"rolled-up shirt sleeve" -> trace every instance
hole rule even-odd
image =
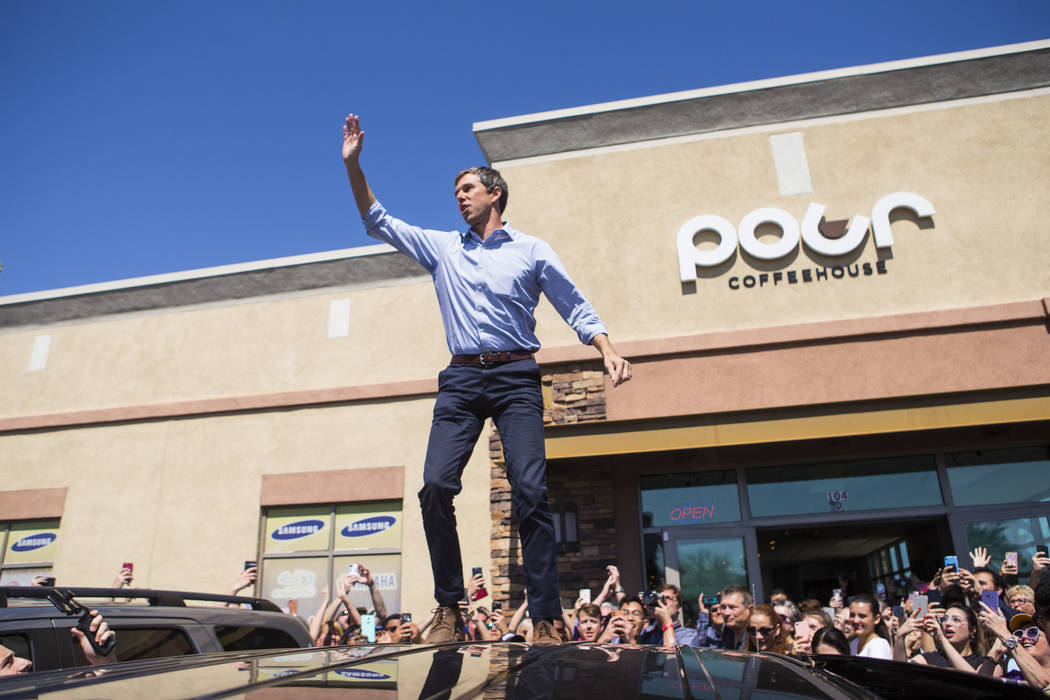
[[[594,337],[600,334],[608,334],[606,327],[595,310],[578,289],[569,276],[564,266],[552,248],[544,242],[540,241],[537,251],[537,263],[540,268],[539,280],[542,291],[567,324],[574,330],[583,344],[590,344]]]
[[[432,274],[436,266],[439,254],[438,241],[435,233],[407,223],[390,215],[380,202],[376,201],[370,207],[363,220],[368,235],[390,245],[415,260]]]

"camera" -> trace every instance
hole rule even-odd
[[[651,590],[646,592],[642,596],[642,603],[646,606],[654,606],[663,602],[663,598],[661,594]]]

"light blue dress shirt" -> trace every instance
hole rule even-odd
[[[378,201],[371,206],[364,219],[366,230],[369,235],[396,248],[421,264],[432,276],[450,351],[455,355],[522,349],[536,351],[541,346],[535,334],[534,310],[542,292],[585,345],[607,330],[595,311],[575,286],[552,248],[545,242],[504,225],[484,241],[473,231],[466,232],[426,230],[406,223],[389,215]]]

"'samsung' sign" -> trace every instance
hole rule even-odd
[[[787,211],[772,207],[759,208],[745,215],[737,227],[722,217],[710,214],[693,217],[682,225],[676,235],[680,277],[683,283],[696,282],[698,268],[715,268],[729,261],[739,248],[756,260],[767,261],[783,260],[795,252],[801,240],[813,253],[834,258],[846,256],[862,249],[869,227],[877,249],[889,249],[894,244],[889,215],[897,208],[909,208],[917,217],[928,217],[936,213],[931,203],[919,195],[907,192],[893,192],[876,201],[870,217],[855,215],[841,237],[829,237],[819,229],[826,207],[817,203],[810,204],[801,224]],[[885,259],[873,263],[827,266],[732,277],[727,281],[731,289],[750,288],[757,286],[805,283],[849,276],[886,274]],[[776,225],[783,234],[774,241],[761,241],[756,235],[757,227],[769,223]],[[699,249],[693,241],[700,232],[713,232],[720,240],[714,249]]]

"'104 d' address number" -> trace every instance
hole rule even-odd
[[[832,511],[844,511],[846,502],[848,499],[848,491],[844,489],[842,490],[830,490],[826,491],[826,499]]]

